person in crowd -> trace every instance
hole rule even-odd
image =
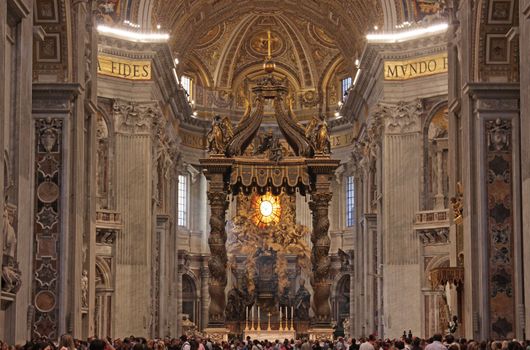
[[[432,342],[425,347],[425,350],[447,350],[447,349],[442,343],[442,339],[443,339],[442,335],[438,333],[438,334],[433,335],[432,340]]]
[[[374,335],[370,335],[366,341],[360,344],[359,350],[376,350],[374,346],[375,340],[376,340]]]

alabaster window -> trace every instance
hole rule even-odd
[[[348,91],[352,84],[352,79],[351,77],[347,77],[341,80],[341,94],[343,102],[346,99]]]
[[[182,75],[181,80],[181,84],[183,88],[186,92],[188,97],[188,100],[192,100],[192,78],[188,76],[184,75]]]
[[[178,180],[178,214],[177,212],[178,220],[178,225],[184,227],[188,227],[188,216],[189,194],[189,183],[187,175],[179,175]]]
[[[349,175],[346,179],[346,223],[348,227],[354,226],[355,222],[355,190],[354,177]]]

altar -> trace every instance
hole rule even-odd
[[[267,340],[273,342],[276,340],[280,340],[281,342],[285,339],[291,340],[292,339],[296,339],[296,332],[293,328],[293,330],[248,330],[244,331],[245,340],[248,335],[252,340],[257,340],[262,341]]]

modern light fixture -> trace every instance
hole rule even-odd
[[[398,32],[392,33],[368,34],[366,37],[368,42],[383,43],[388,43],[399,42],[416,39],[422,36],[432,34],[438,34],[447,31],[448,27],[448,23],[441,23],[426,27],[422,27],[405,31]]]
[[[113,37],[127,40],[135,42],[166,42],[170,37],[168,33],[145,33],[133,31],[102,25],[98,25],[97,28],[98,33],[104,34]],[[134,25],[134,27],[139,28],[139,25]]]
[[[361,73],[361,69],[358,69],[355,76],[353,81],[352,86],[355,86],[359,78]]]

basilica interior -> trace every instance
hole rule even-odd
[[[530,331],[530,66],[530,0],[1,0],[0,5],[0,158],[0,196],[3,206],[0,338],[14,344],[34,338],[56,339],[66,332],[79,339],[134,336],[161,338],[197,333],[216,339],[240,338],[355,337],[371,335],[391,339],[409,332],[419,337],[450,333],[473,339],[526,339]]]

